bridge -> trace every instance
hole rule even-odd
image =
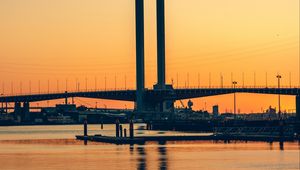
[[[145,90],[143,98],[147,101],[156,100],[154,101],[177,100],[190,99],[195,98],[212,96],[229,94],[236,93],[245,93],[268,94],[272,94],[291,95],[296,96],[300,95],[300,88],[271,88],[267,87],[257,88],[247,88],[239,87],[237,88],[192,88],[174,89],[154,90],[156,89]],[[35,102],[60,99],[65,99],[79,97],[84,98],[103,99],[136,102],[136,90],[114,90],[112,91],[93,91],[71,92],[50,93],[40,94],[32,94],[12,96],[4,96],[0,97],[0,103],[21,102]]]
[[[0,102],[3,103],[15,103],[14,107],[15,111],[20,110],[22,102],[23,104],[23,110],[29,111],[29,103],[48,100],[60,99],[64,98],[67,104],[68,98],[81,97],[86,98],[105,99],[127,101],[135,102],[135,112],[142,113],[147,111],[160,112],[171,112],[174,108],[174,102],[178,100],[195,98],[219,95],[235,93],[247,93],[270,94],[274,94],[291,95],[296,96],[296,107],[297,117],[300,121],[300,88],[298,87],[293,88],[277,87],[235,87],[235,86],[224,88],[225,87],[211,88],[194,88],[174,89],[172,84],[166,84],[165,77],[166,72],[165,69],[165,4],[164,0],[156,0],[157,4],[157,63],[157,84],[153,85],[153,89],[146,89],[145,86],[144,39],[144,0],[135,0],[136,40],[136,89],[128,90],[96,91],[70,92],[51,93],[41,94],[16,95],[14,96],[0,96]]]
[[[200,88],[166,89],[148,89],[144,91],[143,96],[145,103],[161,103],[165,101],[172,101],[195,98],[212,96],[229,94],[236,93],[245,93],[268,94],[272,94],[291,95],[296,96],[296,100],[299,101],[300,99],[300,88],[279,88],[271,87],[273,88],[265,87],[255,88],[245,87],[241,87],[233,88],[227,87],[229,88]],[[94,91],[72,92],[51,93],[41,94],[32,94],[12,96],[4,96],[0,97],[0,103],[15,103],[15,107],[21,104],[19,103],[24,103],[26,106],[26,103],[43,101],[61,99],[65,99],[67,104],[68,98],[74,98],[79,97],[83,98],[104,99],[112,100],[127,101],[136,102],[136,90],[115,90],[111,91]],[[147,108],[143,111],[152,111]]]

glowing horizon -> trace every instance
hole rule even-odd
[[[66,78],[68,83],[68,90],[76,90],[76,82],[80,82],[80,89],[86,89],[86,77],[88,89],[104,89],[104,80],[106,76],[106,89],[115,89],[115,75],[117,80],[117,88],[125,88],[125,75],[127,88],[135,88],[135,53],[134,20],[134,0],[97,1],[93,0],[87,2],[78,0],[48,1],[29,0],[25,2],[20,0],[2,0],[0,4],[0,18],[2,22],[0,45],[0,74],[2,78],[1,93],[6,94],[10,93],[29,92],[48,91],[48,80],[51,82],[49,91],[66,90]],[[299,86],[299,1],[265,0],[242,1],[238,0],[224,1],[220,0],[206,1],[192,0],[186,1],[174,0],[166,2],[166,54],[167,82],[171,83],[173,78],[175,89],[177,85],[177,73],[179,82],[178,86],[198,86],[198,73],[200,73],[200,86],[208,86],[210,73],[212,86],[220,86],[220,74],[224,75],[224,85],[231,86],[231,80],[235,80],[242,86],[243,73],[246,86],[254,85],[254,72],[256,76],[256,86],[266,86],[265,74],[268,73],[268,85],[277,86],[276,74],[280,73],[283,77],[282,82],[283,86]],[[155,1],[145,1],[146,87],[151,87],[156,81],[156,42]],[[277,106],[276,97],[271,95],[250,95],[240,94],[238,98],[238,108],[247,112],[260,110],[269,106]],[[199,99],[195,99],[195,108],[204,108],[204,102],[209,109],[213,104],[219,104],[222,111],[232,109],[232,95],[226,95]],[[283,97],[282,110],[295,109],[293,96]],[[108,105],[124,107],[123,103],[107,101],[102,101]],[[22,91],[19,84],[22,83]],[[57,89],[57,80],[59,84]]]

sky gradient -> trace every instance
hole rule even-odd
[[[80,83],[80,89],[104,89],[105,85],[104,80],[106,76],[106,89],[125,88],[125,76],[127,88],[135,88],[135,41],[134,0],[91,0],[87,1],[73,0],[0,0],[0,7],[0,71],[1,93],[7,94],[11,93],[48,91],[48,80],[50,84],[50,91],[65,90],[68,83],[68,90],[76,90],[76,81]],[[299,0],[201,0],[166,0],[166,53],[167,83],[173,83],[177,88],[177,76],[180,87],[189,86],[208,86],[210,73],[212,86],[220,86],[220,74],[224,75],[224,85],[231,86],[231,80],[237,80],[239,85],[243,84],[242,75],[244,74],[244,85],[249,86],[257,86],[276,85],[276,74],[280,73],[283,77],[282,82],[283,86],[299,86]],[[156,16],[154,0],[145,0],[145,38],[146,86],[151,87],[156,81]],[[259,111],[266,108],[270,105],[277,106],[277,97],[273,95],[238,94],[238,107],[243,112]],[[196,109],[209,108],[215,104],[220,104],[221,111],[232,110],[232,95],[194,99]],[[282,106],[283,110],[295,109],[294,97],[286,95],[283,99]],[[124,107],[125,103],[99,100],[99,102],[112,107]],[[126,103],[129,107],[133,104]],[[200,74],[200,85],[198,80]]]

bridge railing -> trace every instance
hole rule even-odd
[[[100,91],[104,92],[121,91],[134,90],[136,89],[126,88],[108,88],[104,89],[86,89],[72,90],[66,91],[68,90],[61,90],[57,91],[57,90],[44,91],[38,92],[34,92],[14,93],[0,94],[0,97],[20,96],[34,95],[38,95],[55,94],[63,94],[67,92],[68,93],[77,93],[92,92],[96,92]]]
[[[103,92],[107,91],[108,92],[117,91],[136,90],[132,88],[107,88],[102,89],[98,88],[100,89],[88,89],[70,90],[61,90],[57,91],[53,90],[40,92],[33,92],[29,93],[29,92],[20,93],[16,93],[0,94],[0,97],[20,96],[35,95],[55,94],[62,94],[66,92],[67,91],[67,93],[75,93],[94,92],[103,91]],[[216,86],[174,86],[174,89],[183,89],[181,90],[188,89],[233,89],[233,88],[240,89],[259,89],[274,88],[278,88],[278,86],[248,86],[238,85],[234,87],[235,86],[221,86],[220,85]],[[300,88],[300,86],[280,86],[281,89],[286,89],[290,88],[291,89],[296,88]],[[151,87],[149,88],[145,88],[149,90],[150,90],[154,89]]]
[[[245,86],[247,85],[243,86],[244,85],[237,86],[233,87],[235,86],[222,86],[218,85],[220,86],[180,86],[176,87],[175,85],[174,89],[234,89],[232,88],[241,89],[259,89],[274,88],[278,88],[278,86]],[[281,89],[287,89],[300,88],[300,86],[280,86]]]

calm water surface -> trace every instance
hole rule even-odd
[[[168,142],[164,144],[152,143],[148,143],[145,145],[136,145],[132,146],[126,145],[115,145],[100,143],[89,143],[86,147],[82,141],[76,141],[74,136],[82,133],[82,126],[78,125],[70,126],[29,126],[7,127],[0,127],[0,170],[31,170],[36,169],[41,170],[50,169],[61,170],[65,169],[70,170],[98,170],[102,169],[106,170],[115,169],[168,169],[183,170],[202,169],[225,170],[245,170],[273,169],[277,170],[286,169],[300,170],[300,155],[298,143],[285,143],[284,150],[280,150],[278,142],[271,144],[258,142],[238,143],[233,143],[227,144],[221,143],[195,141],[191,142]],[[99,125],[89,125],[89,133],[93,134],[114,135],[114,125],[105,125],[102,131]],[[184,133],[159,131],[150,131],[136,130],[136,135],[185,135]],[[142,125],[136,125],[137,128]]]

